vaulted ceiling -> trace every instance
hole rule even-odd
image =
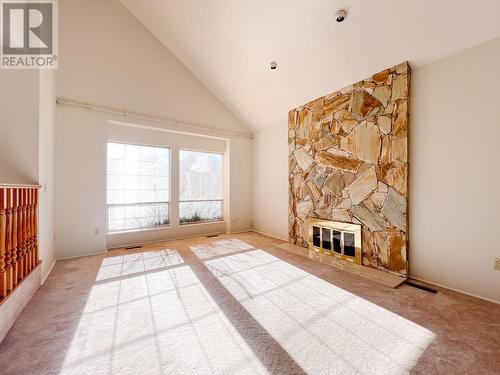
[[[317,0],[120,0],[124,5],[206,86],[249,127],[257,129],[284,119],[290,109],[364,78],[378,71],[407,60],[416,68],[454,53],[500,36],[500,1],[492,0]],[[340,8],[348,9],[348,19],[342,25],[335,22],[335,11]],[[269,67],[270,61],[277,61],[278,69],[272,71]]]

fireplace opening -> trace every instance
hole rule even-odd
[[[361,264],[361,226],[357,224],[339,222],[316,219],[309,219],[309,247],[316,251],[358,264]]]
[[[355,255],[355,237],[353,233],[348,232],[344,232],[344,255],[352,257],[356,256]]]
[[[327,251],[329,251],[332,249],[331,234],[331,230],[327,228],[322,228],[322,248]]]
[[[321,232],[319,227],[315,226],[313,228],[313,245],[316,247],[321,247]]]
[[[338,254],[340,254],[342,253],[341,248],[341,232],[334,230],[333,233],[333,237],[334,247],[333,251]]]

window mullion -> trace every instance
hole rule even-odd
[[[175,146],[171,148],[171,152],[170,183],[170,215],[172,226],[179,226],[179,202],[180,184],[179,161],[179,148]]]

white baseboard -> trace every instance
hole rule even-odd
[[[245,229],[247,230],[233,231],[226,231],[225,233],[230,235],[233,234],[238,234],[250,232],[254,232],[253,231],[252,229]]]
[[[284,238],[274,235],[268,233],[253,229],[252,231],[259,234],[274,238],[280,240],[288,242],[288,238]]]
[[[39,285],[43,285],[48,277],[52,271],[55,265],[57,260],[54,260],[49,270],[45,276],[44,275],[41,281],[41,284]]]
[[[193,235],[188,236],[171,238],[159,240],[150,241],[144,242],[134,243],[118,246],[114,246],[107,249],[107,250],[120,249],[127,247],[134,246],[139,246],[157,243],[162,242],[168,242],[185,239],[200,237],[204,237],[213,235],[217,235],[227,233],[223,231],[218,231],[216,232],[212,232]]]
[[[500,301],[498,301],[485,297],[471,293],[460,290],[444,285],[440,284],[430,281],[417,277],[410,275],[409,274],[409,279],[412,279],[418,281],[423,282],[427,284],[433,285],[459,293],[490,302],[497,304],[500,304]]]
[[[59,260],[66,260],[80,258],[84,257],[97,255],[104,254],[108,251],[102,251],[100,252],[92,253],[88,254],[84,254],[67,257],[57,258],[56,261]]]

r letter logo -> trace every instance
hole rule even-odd
[[[1,69],[57,69],[57,0],[38,1],[0,0],[1,44]]]

